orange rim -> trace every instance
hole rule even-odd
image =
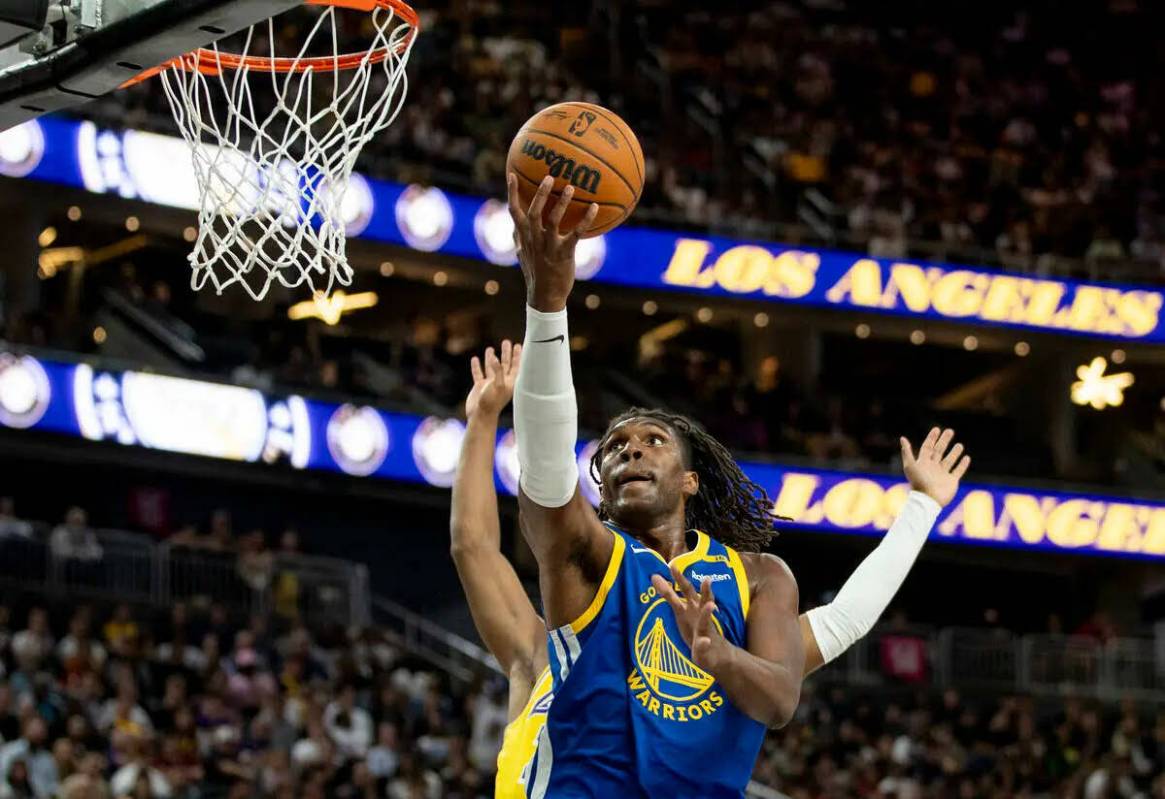
[[[379,64],[389,57],[391,48],[378,48],[368,51],[329,56],[301,58],[250,56],[222,52],[205,48],[176,57],[146,71],[123,84],[120,88],[126,88],[149,79],[169,68],[196,70],[207,75],[218,75],[224,70],[247,68],[253,70],[280,73],[333,70],[344,71],[355,69],[364,63]],[[410,27],[409,34],[395,47],[398,53],[408,48],[420,27],[419,16],[413,8],[401,0],[304,0],[305,5],[336,7],[371,13],[379,9],[390,11]]]

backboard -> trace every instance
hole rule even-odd
[[[81,105],[113,90],[153,66],[237,32],[253,24],[301,5],[304,0],[0,0],[0,132],[42,114]]]

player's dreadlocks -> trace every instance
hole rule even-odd
[[[763,551],[774,534],[772,510],[773,504],[765,490],[745,475],[725,447],[695,422],[684,416],[657,409],[631,408],[612,420],[590,462],[590,472],[595,481],[600,482],[600,465],[607,438],[615,427],[632,418],[649,418],[662,423],[676,432],[682,442],[686,468],[699,474],[699,490],[686,504],[685,523],[689,529],[699,529],[738,551],[753,552]],[[599,509],[600,519],[609,519],[608,512],[604,502]]]

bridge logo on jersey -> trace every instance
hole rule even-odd
[[[664,599],[656,598],[645,610],[635,634],[635,668],[626,680],[634,696],[648,712],[665,719],[684,722],[710,715],[723,705],[723,697],[713,689],[715,678],[691,661],[690,652],[675,629],[674,615]],[[720,622],[713,616],[713,623],[720,629]]]

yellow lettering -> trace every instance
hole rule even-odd
[[[913,264],[903,263],[893,263],[890,268],[890,275],[887,289],[894,288],[909,310],[918,313],[926,312],[929,308],[931,299],[930,282],[921,266]],[[893,307],[892,298],[883,298],[883,307]]]
[[[644,690],[646,686],[642,678],[637,671],[633,671],[629,676],[627,680],[629,687],[634,691]]]
[[[1022,541],[1029,544],[1037,544],[1044,539],[1045,523],[1045,515],[1041,508],[1040,503],[1034,496],[1021,494],[1007,494],[1004,498],[1004,516],[1014,522],[1016,531]],[[1006,538],[1006,519],[1001,519],[1001,533],[999,537]]]
[[[991,494],[982,490],[974,490],[967,493],[961,502],[948,516],[939,527],[940,534],[949,536],[958,535],[961,528],[963,537],[975,539],[990,539],[994,537],[995,526],[994,513],[994,505]]]
[[[1165,554],[1165,509],[1152,509],[1142,548],[1142,552],[1154,554]]]
[[[950,317],[966,317],[978,313],[983,304],[983,295],[991,281],[987,275],[975,273],[964,270],[956,270],[943,275],[935,284],[932,299],[934,309],[940,314]]]
[[[883,493],[881,505],[879,512],[874,521],[874,526],[881,530],[887,530],[896,518],[906,500],[910,490],[909,483],[900,483],[892,486]]]
[[[1118,316],[1132,334],[1136,336],[1146,336],[1157,328],[1159,321],[1159,315],[1162,305],[1162,295],[1154,292],[1138,291],[1130,291],[1123,293],[1118,306]]]
[[[644,690],[637,694],[635,698],[642,703],[644,707],[647,707],[651,698],[650,692],[648,690]]]
[[[834,525],[847,528],[855,528],[871,524],[880,510],[883,493],[882,489],[873,481],[859,478],[853,478],[838,483],[827,492],[823,500],[824,516]]]
[[[1082,499],[1072,499],[1061,503],[1049,513],[1047,521],[1047,537],[1054,545],[1066,548],[1074,548],[1094,544],[1098,533],[1098,525],[1095,519],[1098,505],[1102,513],[1104,504]]]
[[[1136,553],[1141,551],[1143,540],[1143,529],[1137,518],[1139,509],[1128,504],[1113,503],[1108,505],[1101,524],[1097,544],[1098,548],[1107,550]]]
[[[773,511],[775,515],[783,516],[799,521],[805,520],[811,498],[819,483],[819,478],[814,475],[794,473],[787,473],[782,481],[778,495],[775,502]]]
[[[720,707],[723,703],[723,699],[718,692],[713,691],[710,695],[710,698],[712,702],[716,707]]]
[[[724,289],[734,293],[749,293],[759,290],[766,282],[773,259],[771,254],[765,249],[758,246],[743,245],[729,249],[718,258],[714,267],[715,279]]]
[[[675,708],[671,705],[665,702],[662,706],[662,710],[663,718],[667,720],[674,720]]]
[[[685,708],[682,706],[675,706],[675,710],[678,715],[678,721],[683,722],[687,722],[688,719],[685,713]]]
[[[787,250],[780,253],[773,259],[767,282],[764,289],[766,294],[790,298],[798,298],[807,295],[816,285],[816,276],[820,263],[820,257],[817,253]]]
[[[882,293],[881,268],[876,261],[869,259],[858,259],[835,285],[826,292],[826,300],[835,304],[844,302],[848,294],[850,303],[862,306],[875,307],[879,305]]]
[[[676,240],[672,258],[662,277],[664,283],[689,287],[706,288],[712,286],[715,280],[715,273],[713,269],[702,270],[705,259],[712,248],[711,243],[705,240],[687,239]]]
[[[1071,307],[1058,315],[1063,326],[1073,330],[1094,332],[1101,329],[1105,316],[1104,289],[1093,286],[1080,286],[1076,290]]]
[[[716,711],[712,703],[709,699],[701,700],[699,704],[706,714],[710,715]]]
[[[641,603],[645,604],[647,603],[656,596],[656,590],[653,586],[648,588],[645,592],[641,593],[639,597]]]
[[[660,708],[660,701],[654,697],[650,699],[650,700],[647,706],[648,710],[653,714],[658,716]]]
[[[687,709],[689,717],[693,720],[698,720],[703,717],[704,713],[700,706],[696,704],[692,704]]]

